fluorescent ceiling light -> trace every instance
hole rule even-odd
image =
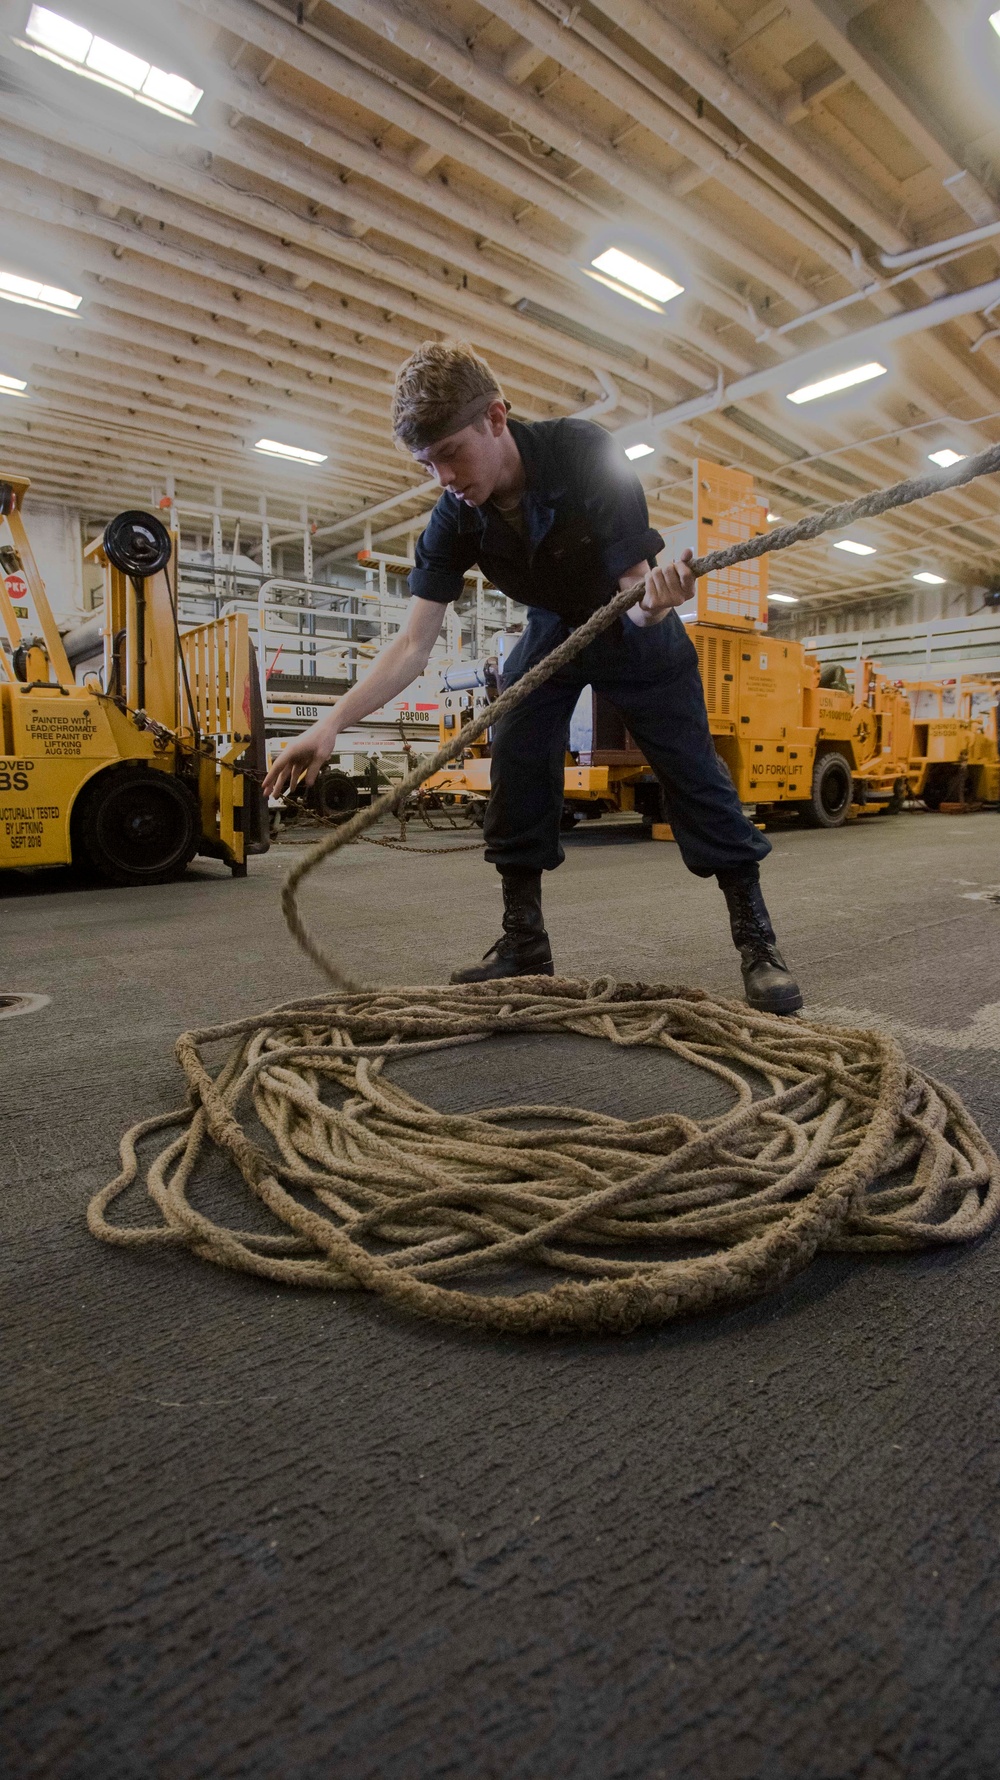
[[[82,297],[71,292],[11,273],[0,271],[0,298],[51,312],[64,314],[77,310],[82,302]]]
[[[950,448],[943,448],[928,454],[928,459],[941,467],[947,468],[965,460],[966,454],[960,454]]]
[[[137,96],[156,103],[168,110],[189,116],[194,112],[204,92],[181,76],[161,70],[152,65],[140,92]]]
[[[836,374],[812,384],[806,385],[788,394],[787,399],[795,404],[802,404],[846,389],[884,375],[888,371],[884,365],[873,361]]]
[[[254,449],[262,453],[316,465],[328,460],[327,455],[306,449],[267,439],[260,439],[254,444]]]
[[[1000,35],[1000,11],[990,14],[989,23],[997,34]]]
[[[204,92],[179,75],[162,70],[123,48],[93,34],[84,27],[41,6],[33,5],[26,28],[27,47],[71,70],[115,89],[138,101],[177,118],[190,119]]]
[[[597,271],[583,268],[585,275],[642,307],[661,316],[665,311],[662,305],[629,288],[624,284]]]
[[[922,582],[931,585],[942,585],[946,583],[946,578],[934,573],[927,571],[923,571],[912,575],[915,581]]]
[[[26,380],[17,378],[4,374],[0,374],[0,391],[8,393],[22,393],[26,388]]]
[[[799,603],[798,597],[775,592],[769,592],[767,596],[769,602],[784,603]]]
[[[95,35],[92,40],[83,64],[95,72],[106,76],[115,83],[133,90],[140,90],[152,66],[144,60]]]
[[[786,523],[782,516],[781,516],[769,511],[766,516],[768,523]]]
[[[876,553],[874,547],[854,540],[847,539],[835,541],[834,547],[843,551],[861,556],[865,556]]]
[[[27,36],[53,52],[71,61],[83,63],[93,40],[92,32],[41,6],[33,5],[26,28]]]
[[[639,459],[654,453],[655,448],[647,443],[639,443],[625,448],[625,454],[628,459],[633,460]]]
[[[617,288],[635,301],[637,292],[661,305],[682,294],[684,288],[681,284],[616,247],[610,247],[594,258],[590,264],[597,272],[605,274],[604,282],[614,281],[612,288]]]

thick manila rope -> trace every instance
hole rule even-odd
[[[954,1091],[911,1066],[895,1041],[881,1034],[765,1015],[694,988],[535,978],[443,987],[362,988],[350,980],[311,935],[298,912],[297,888],[322,859],[346,846],[525,698],[635,603],[634,588],[618,594],[422,766],[311,848],[286,877],[281,898],[287,925],[333,989],[243,1020],[182,1034],[174,1048],[188,1083],[188,1104],[134,1124],[121,1141],[121,1171],[89,1204],[91,1233],[118,1246],[181,1244],[218,1265],[295,1285],[366,1288],[419,1315],[514,1332],[619,1331],[729,1304],[779,1286],[822,1250],[894,1251],[973,1240],[991,1230],[1000,1215],[1000,1161]],[[728,1112],[700,1120],[672,1111],[637,1120],[552,1105],[499,1106],[472,1114],[439,1113],[384,1076],[387,1061],[512,1033],[583,1035],[624,1047],[655,1046],[714,1075],[734,1096]],[[1000,470],[1000,445],[942,475],[913,479],[699,559],[691,565],[698,577]],[[199,1165],[212,1144],[229,1159],[275,1226],[267,1234],[222,1225],[191,1202]],[[172,1134],[147,1169],[146,1187],[162,1221],[141,1229],[110,1224],[105,1212],[139,1174],[138,1144],[164,1131]],[[234,1048],[213,1076],[202,1052],[227,1040]],[[261,1137],[244,1127],[255,1115]]]

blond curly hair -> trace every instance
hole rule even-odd
[[[505,400],[499,381],[489,365],[467,343],[459,341],[429,342],[421,344],[397,371],[392,406],[392,430],[397,443],[412,451],[424,449],[457,426],[471,424],[478,403],[483,403],[478,412],[483,414],[490,401]]]

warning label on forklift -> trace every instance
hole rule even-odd
[[[87,745],[95,740],[98,732],[93,716],[89,710],[69,710],[41,709],[36,707],[27,714],[24,727],[28,736],[46,755],[80,756]]]
[[[751,764],[750,772],[752,778],[794,778],[803,774],[803,764],[791,764],[783,762],[761,762]]]
[[[45,834],[45,823],[59,819],[59,806],[0,806],[0,826],[5,847],[14,853],[22,851],[41,850]]]

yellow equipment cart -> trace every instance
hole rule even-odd
[[[909,775],[910,794],[932,810],[964,808],[971,804],[1000,802],[1000,755],[997,738],[997,706],[988,711],[988,723],[973,710],[976,683],[945,684],[937,680],[917,680],[904,683],[913,714]]]
[[[267,827],[259,781],[264,755],[263,716],[246,615],[217,620],[181,634],[176,609],[176,543],[158,518],[138,511],[114,519],[89,551],[105,568],[105,601],[101,620],[61,636],[35,562],[21,512],[28,480],[0,475],[0,869],[30,870],[73,863],[90,867],[106,880],[123,886],[159,883],[180,876],[197,853],[222,859],[236,876],[246,875],[248,854],[267,850]],[[94,660],[101,659],[78,683],[73,662]]]

